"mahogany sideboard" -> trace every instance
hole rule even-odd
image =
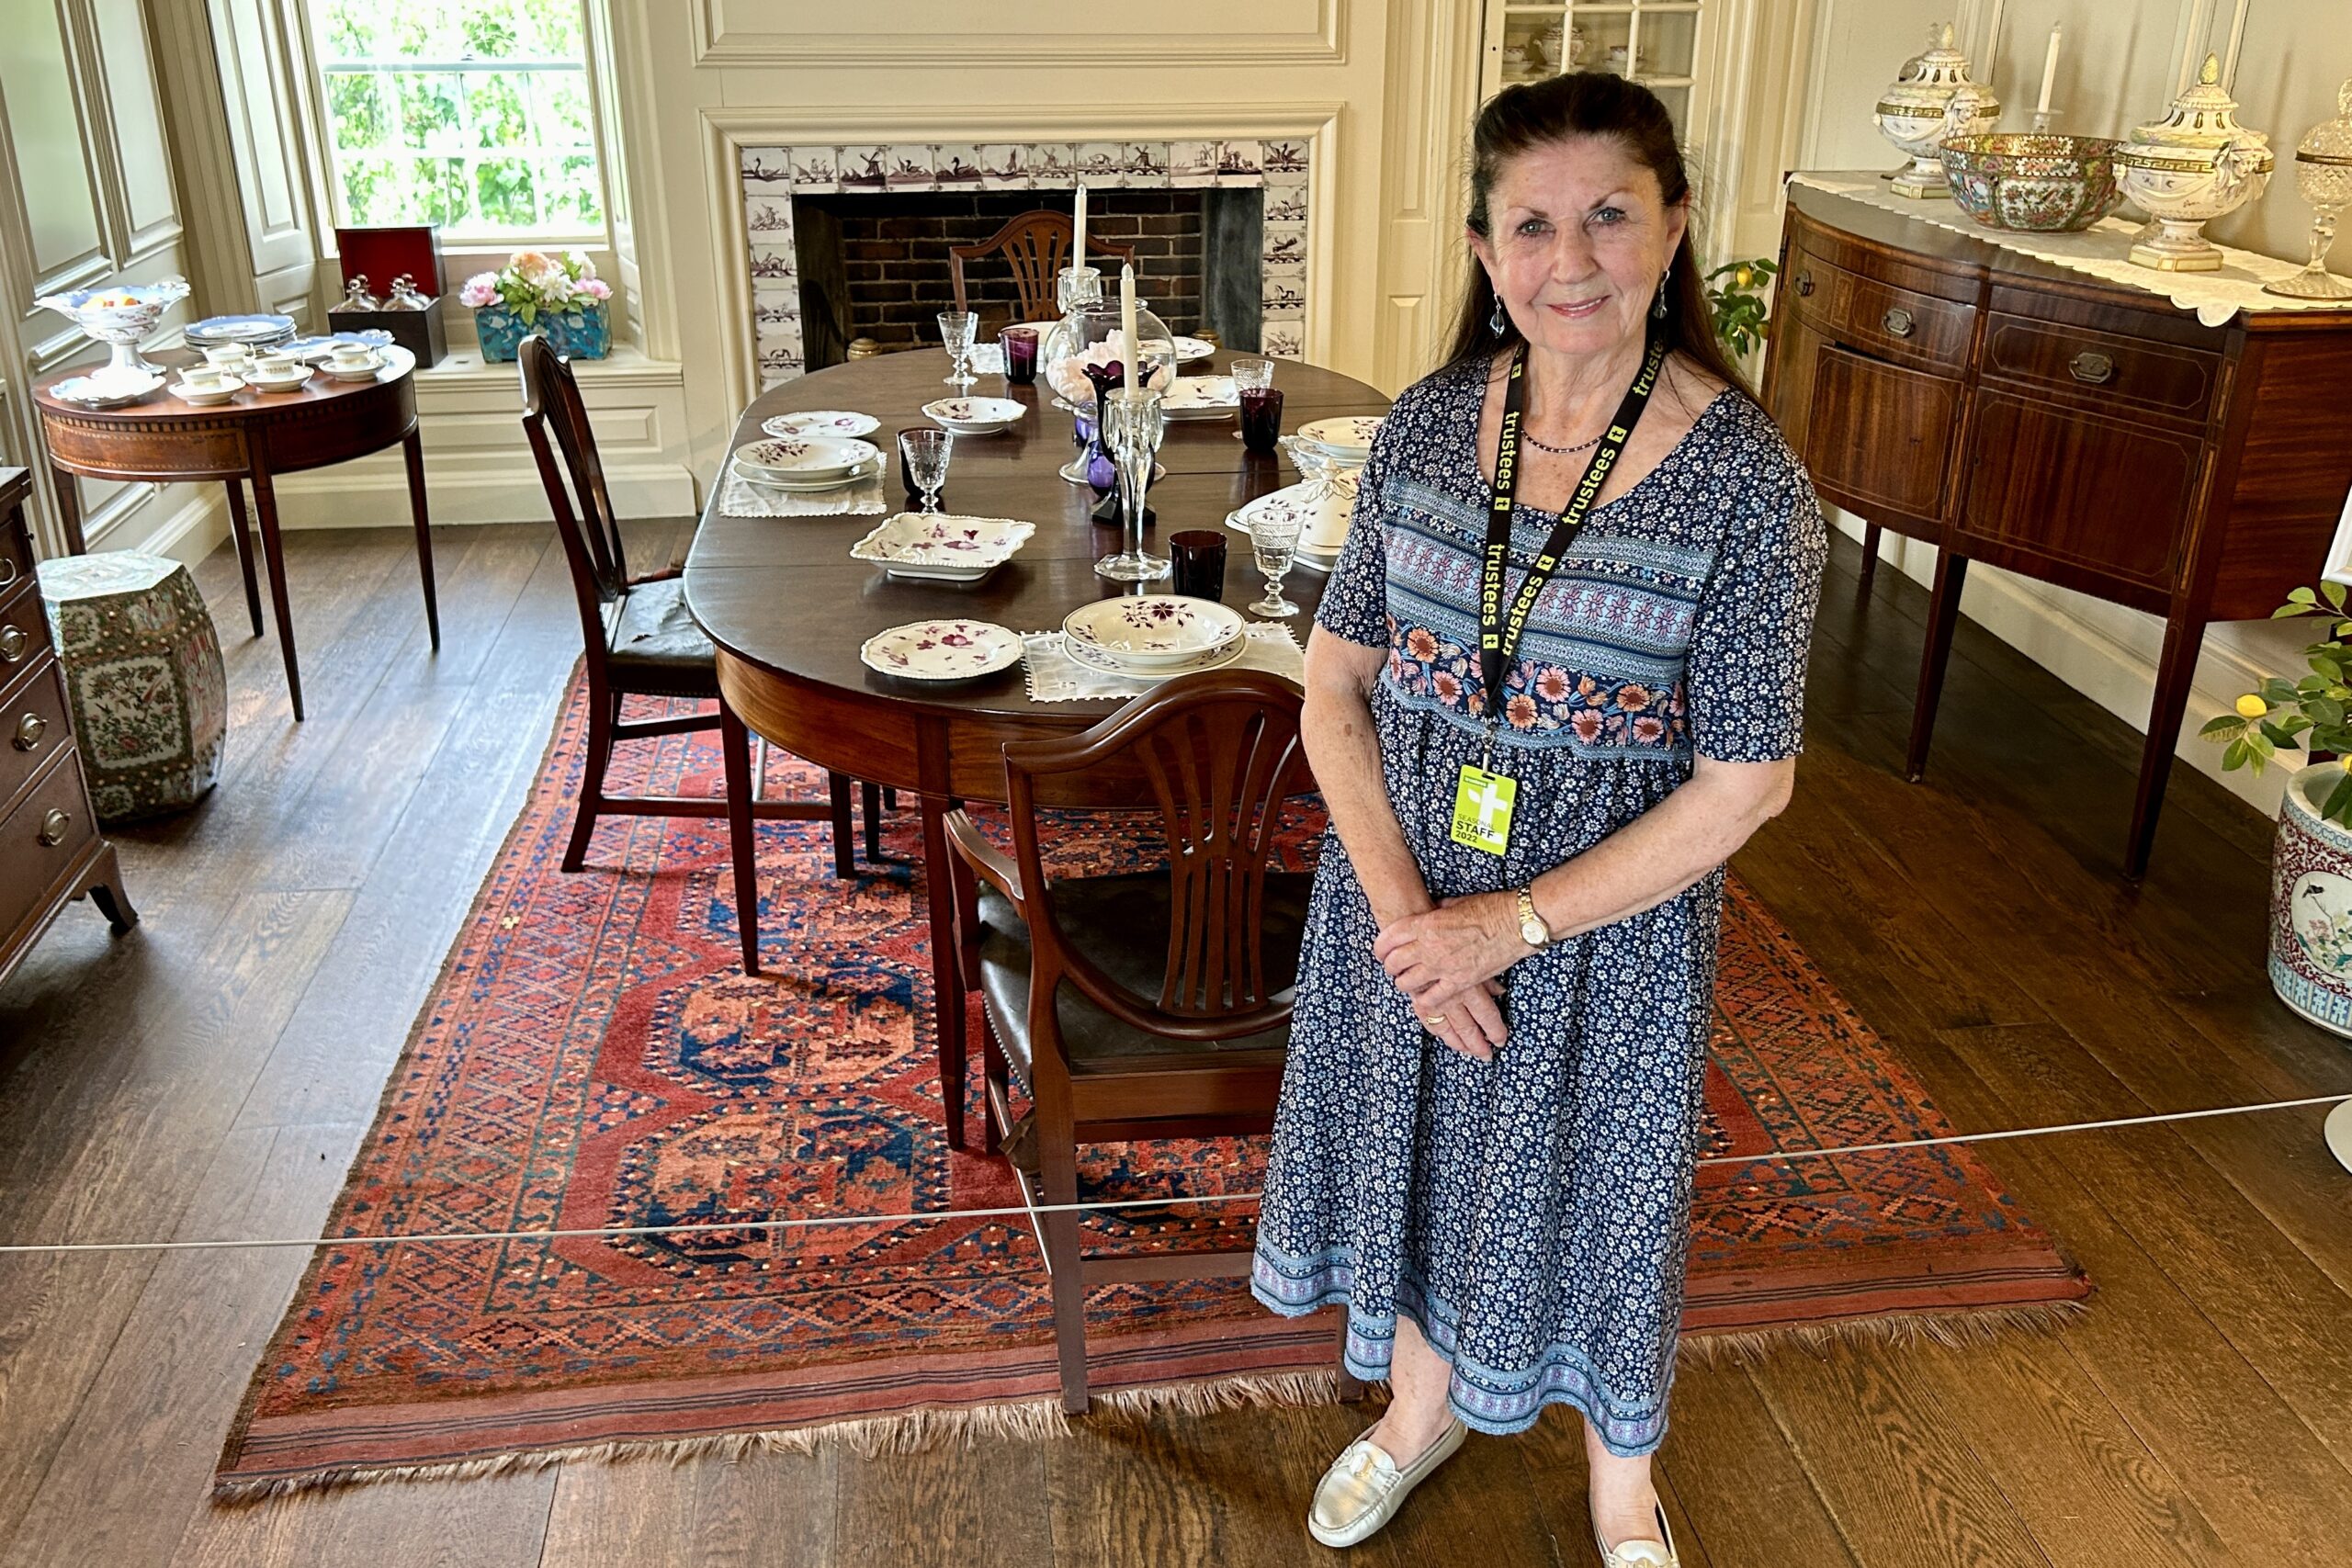
[[[2293,587],[2316,581],[2352,481],[2352,310],[2240,311],[2227,325],[2209,328],[2160,295],[2079,274],[1926,221],[1792,182],[1788,188],[1779,292],[1763,387],[1766,404],[1807,464],[1820,496],[1866,522],[1865,592],[1882,527],[1938,546],[1939,551],[1907,760],[1909,778],[1922,776],[1967,565],[1973,559],[2164,616],[2166,625],[2122,868],[2129,877],[2143,874],[2205,625],[2267,617]]]
[[[123,890],[115,848],[98,835],[73,728],[62,671],[58,662],[36,576],[32,543],[23,516],[30,479],[23,468],[0,468],[0,983],[68,903],[86,893],[119,935],[138,919]]]

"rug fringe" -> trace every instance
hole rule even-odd
[[[1883,1314],[1813,1323],[1786,1324],[1754,1329],[1689,1332],[1679,1341],[1681,1359],[1697,1365],[1751,1364],[1777,1351],[1794,1348],[1814,1355],[1840,1344],[1899,1346],[1931,1343],[1956,1349],[1987,1344],[2016,1332],[2054,1333],[2088,1311],[2085,1301],[2064,1299],[2041,1303]]]

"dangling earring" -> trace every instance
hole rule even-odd
[[[1491,334],[1499,337],[1505,335],[1509,327],[1509,321],[1503,301],[1498,292],[1489,321]]]
[[[1654,299],[1651,314],[1654,319],[1663,321],[1668,314],[1668,293],[1672,270],[1670,262],[1661,278],[1661,282]]]

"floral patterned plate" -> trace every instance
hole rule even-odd
[[[956,434],[984,435],[1010,428],[1026,413],[1026,406],[1013,400],[991,398],[951,398],[936,400],[922,406],[920,412],[938,425]]]
[[[1238,389],[1231,376],[1177,377],[1163,397],[1162,409],[1166,417],[1171,421],[1213,420],[1230,416],[1238,410]]]
[[[775,478],[814,480],[839,477],[881,457],[880,450],[865,441],[853,438],[810,436],[770,439],[749,444],[735,452],[734,460],[741,468]]]
[[[978,581],[1011,557],[1035,534],[1035,525],[1027,521],[902,512],[886,520],[850,549],[853,558],[881,565],[888,575],[900,578],[953,581]]]
[[[1125,665],[1105,653],[1065,635],[1062,640],[1063,650],[1078,664],[1102,673],[1130,679],[1161,679],[1208,671],[1238,661],[1249,649],[1249,638],[1245,636],[1234,637],[1227,644],[1171,665],[1161,665],[1144,670]]]
[[[873,459],[860,463],[846,471],[812,477],[781,474],[747,466],[737,460],[732,469],[736,476],[752,485],[764,490],[795,492],[808,492],[833,490],[871,479],[882,472],[884,465],[878,452]]]
[[[869,434],[879,428],[880,420],[869,414],[850,411],[821,410],[792,412],[774,416],[763,422],[762,430],[767,435],[782,439],[803,438],[810,436],[854,437]]]
[[[1182,334],[1175,334],[1172,339],[1174,355],[1180,364],[1188,364],[1209,358],[1216,353],[1216,345],[1201,338]]]
[[[961,619],[941,619],[909,624],[880,632],[861,646],[860,660],[869,668],[888,676],[922,681],[957,681],[976,678],[1005,669],[1019,661],[1024,648],[1018,634],[991,623]]]
[[[1167,594],[1102,599],[1071,612],[1063,624],[1066,645],[1084,644],[1102,653],[1126,671],[1165,669],[1222,648],[1243,636],[1246,625],[1240,614],[1216,602]]]
[[[1298,437],[1330,455],[1345,458],[1361,458],[1368,457],[1374,438],[1383,422],[1382,416],[1339,416],[1311,422],[1298,429]]]

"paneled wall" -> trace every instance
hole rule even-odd
[[[65,318],[30,306],[40,294],[117,281],[145,282],[186,272],[186,249],[153,45],[140,0],[0,0],[0,363],[7,380],[0,446],[8,462],[41,468],[37,423],[20,389],[26,380],[75,361],[103,357]],[[168,536],[201,527],[207,502],[184,487],[92,484],[84,487],[83,502],[93,537]],[[37,513],[47,543],[55,547],[53,507],[44,483],[36,486]]]
[[[2113,138],[2162,115],[2186,66],[2228,43],[2234,0],[2007,0],[1999,43],[1991,52],[1991,81],[2007,107],[2003,129],[2023,128],[2038,93],[2045,46],[2053,21],[2065,28],[2052,103],[2059,130]],[[2220,242],[2301,260],[2311,212],[2295,190],[2291,150],[2308,126],[2335,113],[2335,90],[2352,72],[2352,15],[2343,0],[2251,0],[2233,86],[2243,125],[2269,134],[2280,166],[2262,200],[2210,227]],[[1973,60],[1983,57],[1991,0],[1817,0],[1798,163],[1815,168],[1890,168],[1899,157],[1870,123],[1871,106],[1906,56],[1920,49],[1928,23],[1957,17]],[[2128,722],[2145,726],[2163,627],[2154,617],[1981,567],[1969,574],[1964,610]],[[2220,774],[2218,749],[2196,739],[2195,729],[2269,673],[2301,673],[2298,653],[2305,638],[2291,627],[2248,622],[2209,630],[2178,754],[2269,811],[2277,808],[2285,773]],[[1932,574],[1933,549],[1888,536],[1888,557],[1923,581]],[[2352,273],[2352,240],[2334,258],[2338,273]]]

